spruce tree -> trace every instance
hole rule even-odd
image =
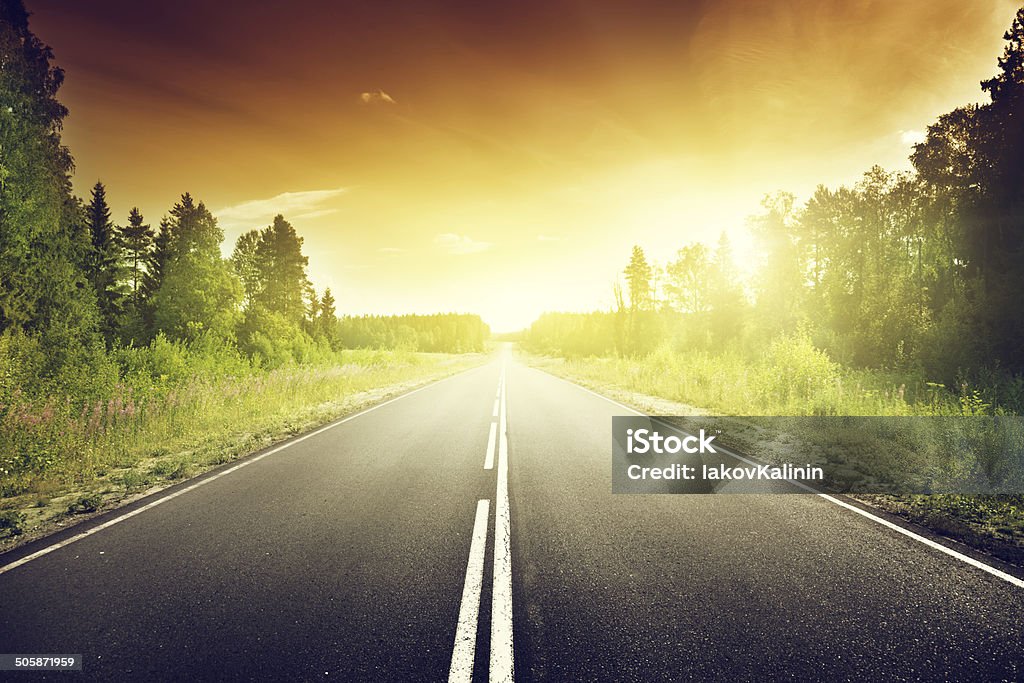
[[[305,297],[309,288],[306,270],[308,259],[301,251],[303,240],[296,232],[293,226],[280,215],[276,215],[272,225],[262,230],[256,250],[257,260],[260,265],[263,285],[257,297],[257,303],[272,312],[277,313],[296,325],[301,324],[306,314]]]
[[[649,308],[652,302],[652,287],[651,283],[653,274],[652,269],[646,258],[642,248],[634,245],[630,261],[624,272],[629,286],[629,302],[631,311],[635,312]]]
[[[129,278],[132,303],[137,307],[144,273],[144,267],[153,247],[155,233],[151,226],[145,223],[143,216],[137,207],[133,207],[129,214],[128,224],[121,229],[121,240],[128,259]]]
[[[101,182],[97,182],[92,190],[91,201],[86,207],[86,215],[90,238],[91,247],[86,260],[87,274],[95,292],[100,314],[100,328],[109,347],[112,344],[121,326],[124,312],[125,294],[121,280],[123,256],[115,227],[111,220],[111,211],[106,200],[105,187]]]
[[[170,212],[170,217],[157,239],[166,236],[167,243],[160,270],[160,284],[152,300],[154,329],[172,338],[191,340],[207,334],[219,339],[234,339],[243,294],[241,283],[228,262],[221,257],[220,244],[224,236],[215,218],[201,201],[197,204],[187,192]]]
[[[335,336],[337,318],[336,309],[336,302],[331,292],[330,288],[326,288],[322,296],[319,301],[316,323],[317,330],[320,336],[327,340],[333,347],[336,340]]]

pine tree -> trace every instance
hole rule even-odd
[[[208,255],[219,252],[220,245],[224,238],[223,232],[219,227],[215,218],[201,201],[198,205],[189,193],[185,193],[169,212],[169,220],[171,241],[169,245],[172,255],[181,256],[193,253],[198,253]]]
[[[1009,30],[1005,32],[1003,37],[1008,43],[1004,48],[1004,53],[998,60],[999,73],[995,76],[982,82],[982,89],[990,94],[993,103],[999,104],[1009,100],[1019,99],[1024,91],[1024,6],[1018,10]]]
[[[271,225],[259,231],[253,230],[243,234],[237,240],[231,261],[244,286],[247,310],[260,309],[264,312],[282,316],[287,322],[299,326],[316,319],[315,306],[317,299],[306,274],[308,258],[302,254],[303,239],[297,234],[293,226],[281,215],[277,215]]]
[[[300,324],[305,317],[306,311],[304,300],[310,286],[305,270],[309,260],[301,251],[303,240],[282,215],[276,215],[272,224],[261,232],[259,242],[256,248],[257,261],[261,269],[263,284],[256,298],[257,303],[270,311],[281,315],[294,324]]]
[[[131,300],[137,307],[144,273],[144,265],[153,247],[155,233],[151,226],[145,223],[143,216],[137,207],[133,207],[129,214],[128,224],[122,228],[120,238],[129,261],[131,292]]]
[[[982,87],[991,97],[992,102],[986,108],[989,114],[981,146],[991,165],[991,195],[985,198],[982,209],[973,217],[973,222],[980,226],[974,239],[979,245],[989,272],[983,273],[988,301],[987,325],[992,329],[995,340],[994,352],[1009,368],[1024,370],[1024,307],[1019,306],[1020,284],[1024,278],[1024,156],[1024,32],[1024,8],[1020,8],[1004,38],[1007,42],[998,63],[999,71],[996,76],[982,83]]]
[[[154,246],[154,232],[150,225],[145,223],[142,215],[138,208],[133,208],[129,214],[128,224],[119,230],[119,237],[126,259],[125,269],[127,294],[122,326],[119,336],[123,341],[140,345],[146,344],[149,340],[147,329],[146,283],[147,277],[146,263],[150,260]]]
[[[121,281],[122,251],[117,236],[116,229],[111,220],[111,212],[106,200],[105,188],[101,182],[97,182],[92,190],[91,202],[86,206],[86,214],[90,237],[91,249],[86,260],[87,273],[96,295],[100,313],[100,327],[108,346],[112,344],[121,326],[124,312],[125,295]]]
[[[336,302],[331,292],[330,288],[326,288],[322,296],[319,301],[316,325],[318,334],[329,342],[333,347],[336,341],[336,325],[337,321],[336,306]]]
[[[241,283],[228,262],[220,256],[220,244],[224,236],[215,218],[202,202],[197,204],[187,192],[172,209],[157,238],[157,245],[162,263],[157,263],[160,283],[152,299],[154,329],[174,339],[195,339],[207,333],[221,339],[233,339],[243,295]],[[166,239],[166,247],[159,243]]]
[[[652,287],[651,283],[653,272],[641,247],[634,246],[629,264],[624,271],[629,288],[629,303],[631,311],[647,310],[652,304]]]

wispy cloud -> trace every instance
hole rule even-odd
[[[443,233],[436,236],[434,242],[450,253],[457,255],[464,255],[477,253],[485,251],[493,247],[492,243],[474,240],[468,236],[454,233]]]
[[[923,143],[926,139],[926,134],[924,131],[914,130],[904,130],[900,132],[900,140],[905,145],[913,145]]]
[[[338,210],[323,205],[347,191],[344,187],[334,189],[285,192],[269,198],[250,200],[220,209],[214,212],[221,227],[226,230],[255,228],[269,224],[275,215],[282,214],[291,221],[315,218],[333,213]]]
[[[402,248],[394,247],[382,247],[378,249],[378,253],[389,254],[397,254],[404,253],[406,250]]]
[[[560,236],[555,236],[543,234],[537,234],[536,240],[542,242],[555,242],[562,241],[564,238]]]
[[[396,101],[389,94],[382,90],[363,92],[360,95],[360,102],[365,105],[376,104],[396,104]]]

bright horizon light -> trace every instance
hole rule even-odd
[[[255,13],[242,21],[231,8],[203,4],[204,30],[184,54],[174,34],[121,5],[107,13],[77,2],[34,6],[33,26],[67,74],[60,96],[70,110],[63,139],[76,155],[75,190],[81,196],[102,179],[117,223],[136,205],[154,226],[186,190],[221,216],[229,253],[239,233],[264,226],[280,211],[303,237],[314,286],[334,292],[340,314],[456,311],[479,314],[496,330],[521,329],[543,312],[607,309],[634,243],[662,265],[688,242],[716,244],[722,231],[732,234],[738,272],[748,277],[758,255],[743,228],[766,194],[786,190],[805,200],[817,185],[853,184],[871,165],[907,169],[910,148],[939,114],[982,97],[978,82],[993,73],[1016,2],[820,3],[801,0],[755,11],[748,0],[644,5],[624,15],[602,4],[555,2],[503,16],[501,36],[480,29],[481,14],[468,7],[437,5],[411,15],[369,5],[351,18],[344,4],[331,10],[347,29],[339,40],[334,23],[316,21],[317,12]],[[268,40],[304,48],[285,53],[262,48]],[[199,11],[190,0],[182,0],[168,16]],[[911,46],[942,43],[944,59]],[[388,42],[382,45],[377,25],[387,25]],[[444,36],[438,44],[422,42],[423,35]]]

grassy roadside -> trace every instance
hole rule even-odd
[[[520,350],[517,355],[526,363],[569,380],[652,415],[702,415],[772,414],[772,405],[766,395],[736,381],[730,389],[739,394],[738,400],[730,402],[729,394],[707,382],[707,391],[701,391],[700,369],[686,382],[679,382],[678,368],[653,367],[649,359],[641,360],[594,358],[568,360],[531,354]],[[850,496],[868,505],[900,517],[1013,564],[1024,565],[1024,496],[910,495],[857,495]],[[899,404],[899,392],[865,388],[860,396],[846,396],[845,414],[911,414],[912,408]],[[794,414],[795,407],[816,405],[818,400],[811,392],[806,397],[786,390],[782,407],[774,414]],[[730,374],[737,379],[744,377],[756,382],[757,369],[733,368]],[[807,383],[796,374],[776,372],[779,377],[798,385]],[[684,400],[690,395],[710,402],[699,408]],[[746,451],[771,462],[770,453]],[[732,402],[745,410],[729,409]],[[758,412],[746,412],[755,407]]]
[[[483,363],[489,357],[484,354],[450,354],[391,351],[345,351],[337,364],[308,367],[289,367],[239,376],[197,377],[145,402],[114,399],[95,403],[74,419],[50,417],[47,405],[21,415],[20,424],[3,434],[8,452],[49,447],[55,461],[52,466],[23,477],[4,476],[0,510],[0,551],[6,550],[97,513],[117,507],[284,439],[408,390]]]

